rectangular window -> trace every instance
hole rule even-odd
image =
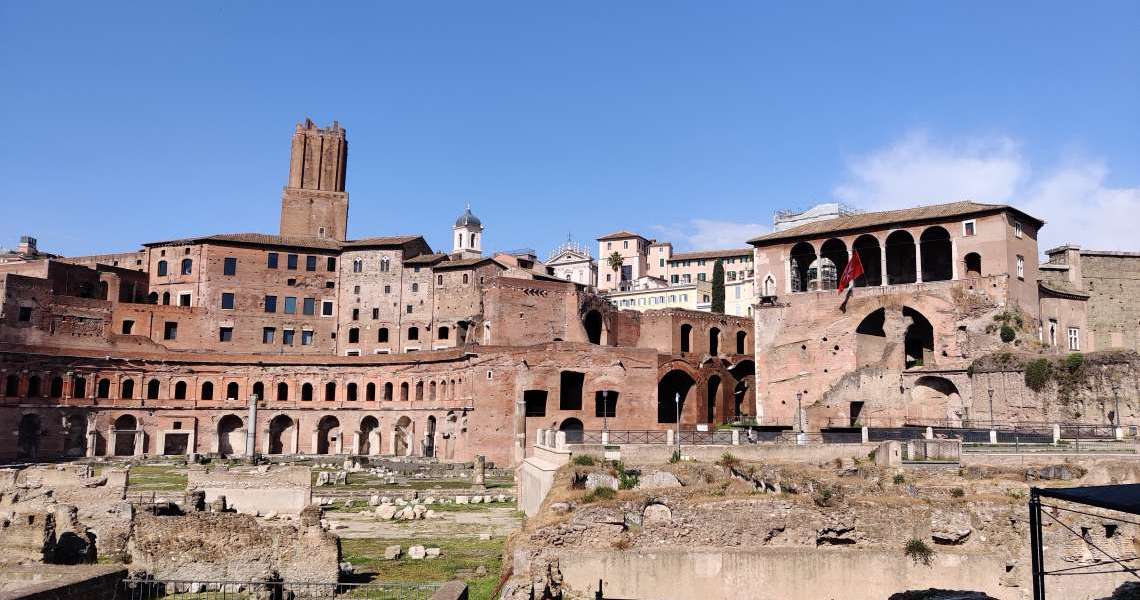
[[[306,257],[306,270],[311,272],[316,271],[317,267],[317,257],[311,255]]]
[[[298,266],[298,255],[294,254],[288,254],[287,257],[287,270],[297,270]]]
[[[409,304],[407,305],[406,306],[406,313],[408,314],[412,314],[413,310],[413,305]]]
[[[607,417],[612,418],[616,417],[616,406],[619,394],[615,391],[600,390],[595,393],[595,417]]]
[[[1014,230],[1014,234],[1016,238],[1023,238],[1023,228],[1020,222],[1015,221],[1013,226]]]
[[[226,257],[224,260],[224,275],[228,276],[232,276],[236,274],[237,259],[233,257]]]
[[[285,297],[284,308],[284,314],[296,314],[296,304],[297,300],[296,297]]]
[[[232,327],[219,327],[219,342],[232,342],[233,329]]]
[[[179,306],[187,307],[191,306],[191,294],[188,292],[184,292],[179,294]]]
[[[582,410],[582,396],[585,377],[584,373],[569,371],[562,371],[560,374],[560,397],[559,410]]]
[[[379,308],[373,308],[372,311],[372,319],[376,321],[379,317]]]
[[[525,417],[546,417],[546,406],[548,393],[544,390],[526,390],[524,393]]]
[[[675,274],[671,276],[671,283],[676,284],[680,283],[679,282],[679,275]]]
[[[267,253],[267,268],[272,269],[278,269],[278,253],[274,252]]]
[[[697,278],[697,280],[702,282],[707,280],[706,279],[706,274],[702,272],[703,273],[698,273]]]
[[[1019,279],[1024,279],[1024,257],[1020,255],[1016,255],[1016,274]]]
[[[322,316],[333,316],[333,302],[329,301],[324,301],[322,304]]]
[[[1079,351],[1080,349],[1079,329],[1071,326],[1068,330],[1068,342],[1070,351]]]
[[[283,334],[282,341],[283,345],[291,346],[294,345],[294,338],[295,332],[291,329],[284,329]]]
[[[387,343],[389,340],[389,332],[388,328],[381,328],[378,333],[378,343]]]
[[[32,307],[25,307],[21,306],[23,307],[19,307],[18,320],[21,322],[29,322],[31,319],[32,311]]]
[[[276,309],[277,297],[274,295],[267,295],[264,299],[265,313],[276,313]]]
[[[304,298],[302,310],[303,314],[311,316],[315,314],[316,306],[316,300],[313,298]]]
[[[384,288],[384,294],[390,294],[391,292],[391,286],[389,285],[385,285]]]
[[[963,235],[967,237],[976,235],[976,220],[968,220],[963,222]]]
[[[124,320],[122,324],[122,335],[131,335],[133,328],[134,324],[134,320]]]
[[[313,331],[309,330],[303,330],[302,333],[301,344],[304,346],[312,345],[313,339]]]
[[[234,293],[225,292],[227,293],[222,293],[221,304],[222,309],[230,310],[234,309],[235,299]]]
[[[662,259],[660,259],[659,264],[660,267],[663,268],[665,267],[665,261],[662,257]]]
[[[355,321],[359,320],[359,312],[360,312],[358,308],[353,308],[352,311],[352,320]]]
[[[327,271],[332,272],[336,271],[336,257],[327,257]]]
[[[275,339],[275,328],[271,327],[263,327],[262,342],[264,344],[272,344]]]
[[[163,340],[176,340],[177,336],[177,322],[164,322],[164,331]]]

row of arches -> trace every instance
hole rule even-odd
[[[725,371],[695,372],[680,368],[671,369],[659,379],[657,394],[657,423],[686,425],[707,424],[711,426],[733,422],[753,413],[755,393],[755,363],[750,360],[743,360]],[[699,397],[693,399],[694,391]]]
[[[923,230],[917,242],[909,230],[897,230],[890,233],[881,244],[876,235],[864,234],[855,239],[849,249],[844,241],[834,238],[827,240],[818,248],[803,240],[792,247],[789,258],[789,292],[801,292],[837,289],[839,279],[853,253],[857,253],[865,273],[855,280],[855,287],[902,284],[950,280],[957,277],[954,246],[949,233],[944,227],[935,225]],[[963,266],[968,276],[981,276],[981,256],[974,251],[963,256]],[[774,280],[766,278],[762,295],[775,295]]]
[[[679,335],[679,344],[680,352],[685,353],[692,352],[694,347],[693,340],[693,325],[685,323],[680,326]],[[723,334],[720,328],[714,326],[709,329],[707,350],[709,355],[716,356],[721,353],[721,341]],[[736,354],[748,354],[747,334],[746,330],[740,330],[735,333],[735,343],[734,348]]]
[[[399,383],[399,387],[393,382],[386,382],[381,386],[374,382],[365,383],[349,382],[340,387],[334,380],[319,384],[304,382],[299,386],[299,399],[305,402],[318,399],[318,386],[322,400],[371,401],[422,401],[453,400],[460,396],[458,390],[464,380],[460,378]],[[127,377],[118,381],[118,395],[113,397],[114,387],[110,377],[97,377],[93,391],[88,389],[87,377],[78,376],[71,379],[71,397],[86,398],[91,391],[95,399],[163,399],[190,400],[190,383],[186,380],[175,380],[163,396],[163,382],[157,378],[146,379],[142,390],[136,390],[135,379]],[[44,378],[35,373],[24,378],[17,374],[7,374],[4,379],[3,396],[13,398],[63,398],[65,393],[65,379],[61,376]],[[297,385],[282,381],[275,384],[273,399],[289,402]],[[214,381],[207,380],[199,383],[197,400],[214,400],[218,392]],[[235,381],[226,382],[224,400],[241,400],[242,385]],[[247,390],[261,399],[269,399],[265,382],[256,381]]]

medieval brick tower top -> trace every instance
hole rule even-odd
[[[293,136],[288,184],[285,188],[282,201],[280,232],[282,236],[325,238],[345,242],[347,233],[348,195],[345,191],[345,181],[347,157],[347,142],[345,130],[335,120],[329,128],[319,128],[309,118],[298,125]]]

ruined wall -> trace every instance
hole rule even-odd
[[[1104,350],[1116,348],[1140,351],[1140,302],[1136,302],[1140,295],[1140,254],[1124,252],[1096,252],[1082,251],[1080,257],[1082,277],[1085,291],[1090,294],[1088,319],[1091,330],[1091,340],[1088,347],[1092,350]]]
[[[213,502],[220,496],[225,497],[227,507],[243,514],[266,514],[272,512],[284,514],[299,514],[312,500],[312,483],[310,469],[305,467],[269,465],[261,467],[193,467],[188,470],[187,491],[200,490],[205,492],[207,502]]]
[[[339,539],[315,524],[273,524],[259,521],[252,516],[233,513],[210,513],[196,512],[180,516],[156,516],[145,513],[136,514],[130,557],[132,566],[158,578],[192,580],[256,581],[276,576],[291,581],[337,582],[340,554]]]

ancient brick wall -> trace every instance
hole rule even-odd
[[[343,341],[343,348],[359,350],[362,355],[374,353],[378,350],[389,352],[399,352],[403,350],[401,333],[405,307],[401,303],[404,273],[408,268],[403,265],[403,251],[399,249],[363,249],[345,251],[341,254],[340,277],[340,325],[337,337]],[[358,328],[359,341],[351,344],[349,329]],[[385,339],[381,341],[381,329],[386,331]],[[353,320],[354,310],[357,318]]]
[[[307,466],[266,465],[261,467],[193,467],[188,470],[187,491],[200,490],[205,491],[207,503],[212,502],[219,497],[225,497],[227,507],[243,514],[266,514],[272,512],[284,514],[298,514],[311,503],[312,480],[310,470]]]
[[[1088,324],[1091,329],[1089,348],[1098,350],[1117,348],[1140,350],[1140,299],[1140,254],[1105,252],[1101,253],[1081,252],[1080,259],[1084,291],[1090,294],[1088,309]]]

